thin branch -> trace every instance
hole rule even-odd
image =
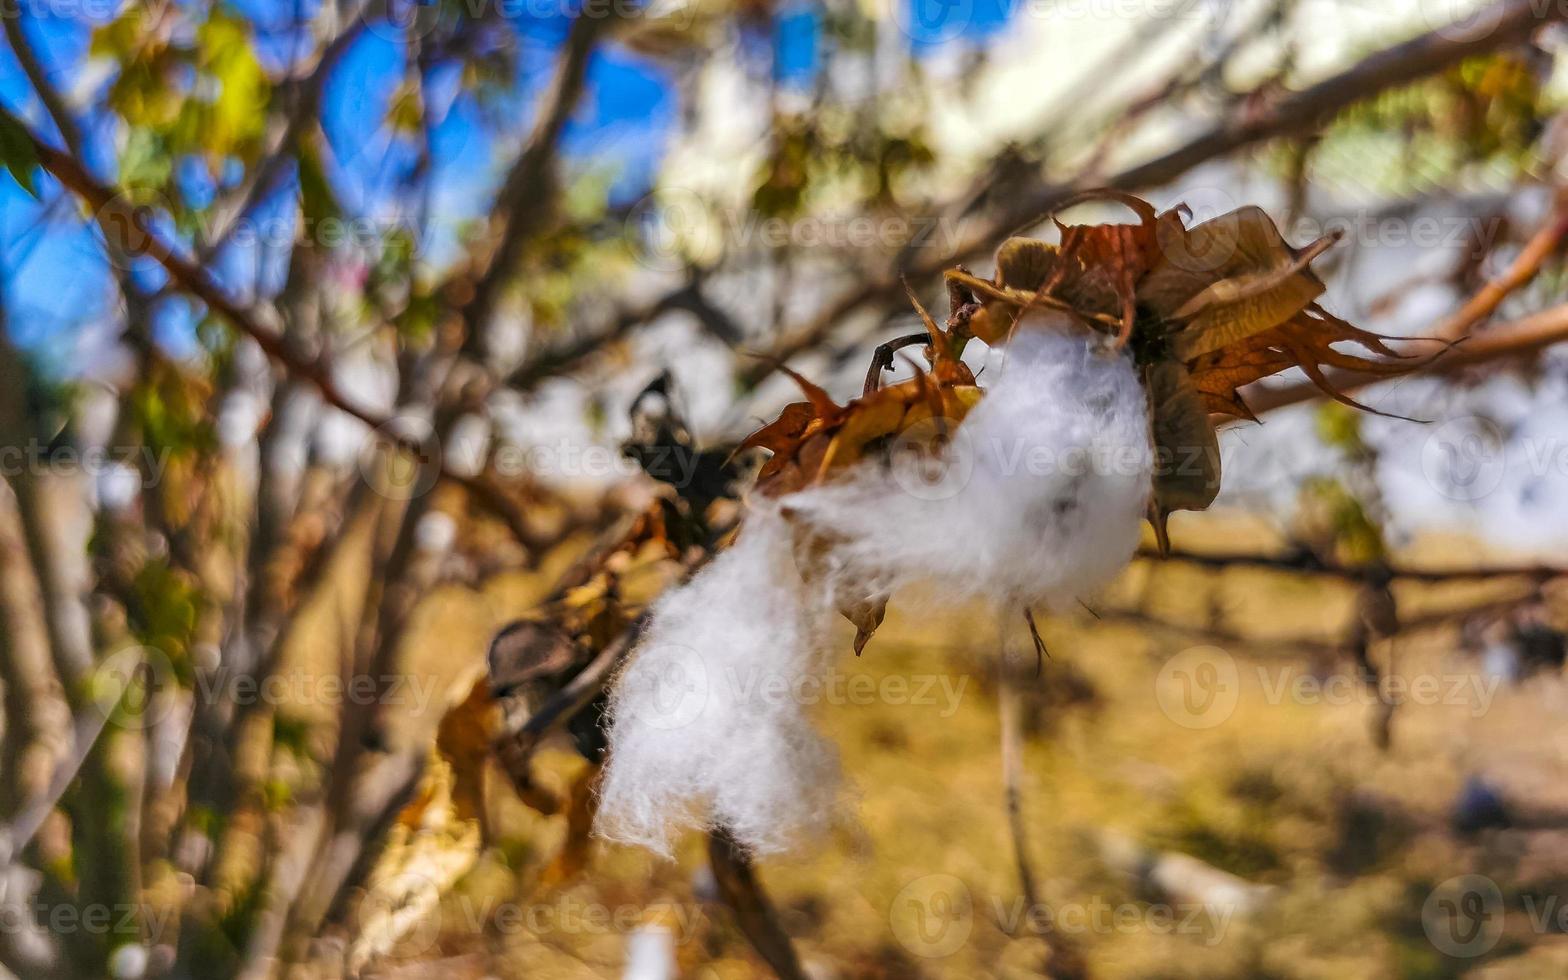
[[[600,40],[617,18],[586,11],[577,16],[570,27],[551,88],[543,100],[534,128],[498,193],[492,209],[499,239],[473,286],[473,293],[461,313],[466,330],[464,345],[475,351],[497,305],[504,285],[516,271],[528,244],[550,219],[559,142],[567,122],[582,94],[591,57]]]
[[[88,703],[74,727],[75,734],[73,751],[60,761],[43,791],[24,805],[9,824],[0,828],[0,868],[26,848],[88,760],[117,705],[106,702]]]
[[[622,340],[635,329],[672,310],[685,310],[695,315],[710,333],[732,346],[742,336],[738,326],[703,294],[699,283],[689,282],[660,296],[651,302],[621,309],[610,322],[597,331],[584,334],[568,342],[550,347],[526,359],[504,377],[502,385],[518,392],[529,392],[545,381],[581,364],[610,345]]]
[[[80,156],[82,151],[82,137],[80,128],[65,101],[49,80],[47,72],[26,36],[22,23],[21,9],[9,11],[2,17],[5,35],[24,74],[32,85],[65,144],[73,154]]]
[[[1477,365],[1514,357],[1525,357],[1551,345],[1568,339],[1568,304],[1563,304],[1489,329],[1464,341],[1428,362],[1416,367],[1414,371],[1428,375],[1446,375]],[[1252,386],[1245,395],[1248,406],[1258,415],[1287,406],[1316,400],[1325,396],[1321,388],[1308,381],[1277,387]],[[1387,375],[1379,376],[1341,370],[1326,372],[1327,382],[1334,390],[1347,393],[1387,379]]]
[[[1554,307],[1543,312],[1492,328],[1476,336],[1470,330],[1490,317],[1507,297],[1535,278],[1545,261],[1557,250],[1568,233],[1568,192],[1559,191],[1552,213],[1502,274],[1485,284],[1476,294],[1434,329],[1432,336],[1446,342],[1465,341],[1415,370],[1431,374],[1444,374],[1495,359],[1528,354],[1568,337],[1568,305]],[[1309,380],[1280,387],[1254,386],[1244,396],[1254,415],[1327,396],[1324,390]],[[1346,393],[1376,382],[1377,377],[1341,370],[1328,374],[1329,387]]]
[[[764,890],[746,853],[727,831],[720,829],[708,834],[708,851],[716,885],[722,897],[731,909],[742,932],[780,980],[804,980],[808,975],[803,969],[788,935],[778,920],[777,914]]]
[[[1385,91],[1417,80],[1470,57],[1521,42],[1545,25],[1568,18],[1568,4],[1541,4],[1535,0],[1504,0],[1473,16],[1465,26],[1450,25],[1370,55],[1353,66],[1299,92],[1278,99],[1270,90],[1255,90],[1235,100],[1239,110],[1175,149],[1103,179],[1081,177],[1018,195],[1002,213],[949,249],[872,279],[836,299],[813,318],[786,333],[770,351],[770,356],[743,376],[752,385],[772,373],[778,364],[820,343],[848,316],[870,305],[894,301],[901,293],[901,275],[917,279],[938,274],[949,266],[984,253],[1012,231],[1032,225],[1078,193],[1099,185],[1128,192],[1166,184],[1202,163],[1271,139],[1316,130],[1346,108]]]
[[[66,569],[71,548],[57,547],[46,526],[48,510],[44,503],[49,488],[41,485],[37,474],[25,468],[11,478],[27,547],[38,576],[47,619],[48,641],[69,702],[74,703],[80,697],[79,683],[89,670],[93,657],[85,604],[78,588],[74,588]],[[3,17],[8,42],[71,154],[80,162],[84,145],[81,131],[66,102],[51,81],[21,25],[19,15]],[[122,255],[108,235],[109,228],[104,229],[113,265],[119,270],[115,278],[126,303],[128,343],[139,345],[144,339],[139,327],[145,307],[141,292],[128,273]],[[8,338],[0,336],[0,375],[20,388],[25,369]],[[15,394],[6,400],[6,414],[15,417],[0,423],[19,437],[26,426],[18,413],[22,407]]]
[[[1558,248],[1568,232],[1568,191],[1558,190],[1552,212],[1505,271],[1487,283],[1436,330],[1434,335],[1443,340],[1455,341],[1469,334],[1472,328],[1489,318],[1507,297],[1534,279],[1544,263]]]
[[[349,14],[349,23],[323,47],[308,70],[287,82],[282,93],[290,106],[271,126],[272,135],[258,165],[250,170],[242,182],[217,203],[207,241],[198,247],[197,255],[203,263],[219,251],[244,219],[276,189],[303,136],[317,123],[317,114],[327,81],[333,71],[371,22],[381,16],[386,5],[382,0],[371,0]]]
[[[393,420],[356,403],[340,390],[327,364],[302,358],[288,346],[278,332],[262,324],[276,319],[275,311],[267,306],[246,306],[231,297],[200,265],[184,256],[153,227],[152,214],[145,208],[131,205],[120,191],[96,180],[72,157],[49,145],[1,106],[0,118],[28,134],[41,165],[100,214],[100,222],[119,231],[130,253],[144,255],[156,260],[181,287],[231,324],[289,373],[310,383],[325,403],[370,427],[377,437],[418,458],[440,449],[392,431]],[[524,541],[533,537],[525,516],[504,491],[484,475],[472,476],[456,472],[437,459],[440,478],[464,487],[480,505],[496,514]]]
[[[1319,575],[1357,582],[1365,581],[1366,569],[1327,563],[1306,549],[1274,555],[1245,552],[1209,552],[1175,551],[1163,556],[1156,550],[1144,548],[1136,556],[1144,560],[1183,563],[1218,569],[1245,567],[1271,569],[1290,573]],[[1453,569],[1427,569],[1399,566],[1389,567],[1387,571],[1392,578],[1431,583],[1517,577],[1542,582],[1568,574],[1568,569],[1549,565],[1501,565]]]
[[[1017,670],[1004,653],[1005,662],[999,679],[998,700],[998,719],[1000,731],[1000,757],[1004,790],[1004,802],[1015,867],[1020,889],[1027,908],[1037,910],[1044,908],[1030,854],[1027,826],[1022,797],[1023,761],[1023,738]],[[1082,977],[1084,972],[1074,950],[1063,942],[1064,938],[1047,930],[1039,930],[1037,936],[1044,948],[1042,975],[1060,980]]]
[[[1272,649],[1286,648],[1312,651],[1336,657],[1346,651],[1345,641],[1319,635],[1284,636],[1250,635],[1214,626],[1192,623],[1172,622],[1139,609],[1102,607],[1096,610],[1100,619],[1191,634],[1238,646],[1265,645]],[[1402,620],[1399,626],[1401,636],[1415,631],[1444,626],[1474,617],[1484,617],[1506,612],[1538,595],[1538,590],[1520,595],[1451,609],[1437,610]]]

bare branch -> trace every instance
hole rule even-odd
[[[810,320],[784,333],[764,360],[743,377],[753,385],[772,373],[777,365],[823,341],[848,316],[868,306],[895,301],[901,293],[901,277],[924,278],[964,260],[981,255],[1014,230],[1029,227],[1082,191],[1101,185],[1126,192],[1166,184],[1204,162],[1277,137],[1309,132],[1323,125],[1342,110],[1386,90],[1415,81],[1465,59],[1520,42],[1548,24],[1568,18],[1568,4],[1542,5],[1532,0],[1502,0],[1473,17],[1468,27],[1444,27],[1372,54],[1351,67],[1301,91],[1279,98],[1272,91],[1256,90],[1237,99],[1238,111],[1190,140],[1164,154],[1105,178],[1083,177],[1018,195],[1005,210],[953,247],[869,281],[838,298]]]
[[[1551,213],[1506,270],[1500,275],[1486,284],[1435,331],[1434,336],[1444,340],[1457,340],[1469,334],[1472,328],[1489,318],[1507,297],[1534,279],[1547,259],[1556,251],[1568,232],[1568,191],[1559,190]]]
[[[21,9],[3,16],[5,35],[25,75],[38,94],[51,120],[59,131],[64,142],[73,154],[81,156],[82,138],[80,128],[65,101],[50,82],[46,71],[27,38],[22,24]]]
[[[243,181],[215,205],[213,222],[206,242],[198,246],[197,253],[201,261],[209,259],[221,249],[240,222],[276,189],[301,140],[318,122],[318,111],[327,80],[350,48],[373,19],[380,17],[385,6],[384,0],[371,0],[349,16],[349,23],[320,50],[313,63],[303,74],[287,81],[282,88],[280,101],[287,103],[287,110],[269,126],[268,143],[257,166],[250,169]],[[333,5],[324,4],[323,9],[331,9]]]
[[[546,380],[578,366],[607,347],[623,339],[637,328],[670,311],[686,310],[698,318],[711,334],[732,345],[741,337],[737,324],[705,297],[698,282],[689,282],[648,303],[621,309],[606,326],[568,342],[544,350],[524,360],[505,377],[502,384],[518,392],[530,391]]]
[[[1163,556],[1153,549],[1141,549],[1136,557],[1144,560],[1182,563],[1217,569],[1244,567],[1268,569],[1291,573],[1317,575],[1357,582],[1366,580],[1366,569],[1328,563],[1305,549],[1275,555],[1241,552],[1210,552],[1174,551]],[[1568,569],[1547,565],[1500,565],[1454,569],[1427,569],[1399,566],[1388,567],[1385,572],[1392,578],[1429,583],[1506,578],[1524,578],[1540,582],[1568,575]]]
[[[233,299],[200,265],[187,258],[161,237],[146,209],[130,205],[122,193],[94,179],[74,158],[50,146],[2,107],[0,117],[27,133],[42,166],[130,239],[130,251],[156,260],[185,291],[193,295],[259,346],[264,353],[290,373],[312,384],[326,404],[370,426],[377,437],[418,458],[432,451],[429,446],[392,430],[392,421],[348,398],[338,387],[327,365],[299,357],[283,340],[280,334],[262,323],[277,319],[269,306],[248,307]],[[485,476],[471,476],[453,471],[437,458],[439,476],[468,490],[476,501],[506,522],[525,541],[532,537],[526,517],[503,490]]]
[[[1020,890],[1029,909],[1043,908],[1031,857],[1022,793],[1023,770],[1023,741],[1018,670],[1015,660],[1005,648],[1001,653],[1002,664],[998,681],[998,721],[1000,732],[1000,755],[1006,815]],[[1084,966],[1064,936],[1042,929],[1037,935],[1044,948],[1042,975],[1059,980],[1084,977]]]
[[[585,11],[575,18],[565,41],[552,85],[543,101],[533,130],[499,191],[492,211],[497,243],[474,285],[472,296],[462,309],[462,319],[467,331],[463,342],[469,351],[475,351],[499,301],[503,287],[517,269],[527,245],[551,221],[555,191],[555,168],[559,142],[567,121],[581,97],[591,56],[607,30],[615,23],[616,18]]]
[[[1415,370],[1425,375],[1448,375],[1473,366],[1511,358],[1527,357],[1551,345],[1568,339],[1568,303],[1488,329],[1468,339]],[[1277,387],[1252,386],[1245,395],[1249,407],[1258,414],[1324,397],[1324,391],[1309,381]],[[1329,386],[1337,391],[1349,393],[1387,378],[1341,370],[1326,373]]]
[[[747,855],[728,833],[721,829],[708,834],[708,851],[716,885],[720,893],[735,915],[738,926],[780,980],[803,980],[807,977],[787,933],[778,921],[777,914],[763,888]]]

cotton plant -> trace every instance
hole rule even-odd
[[[797,700],[777,694],[832,668],[829,627],[835,609],[855,624],[858,655],[881,623],[889,597],[912,582],[930,582],[949,600],[981,598],[1025,618],[1038,646],[1031,608],[1064,608],[1101,590],[1131,560],[1147,518],[1163,550],[1170,511],[1206,509],[1220,488],[1216,423],[1252,417],[1237,389],[1294,365],[1341,402],[1323,374],[1324,366],[1393,375],[1413,365],[1374,335],[1330,315],[1315,303],[1325,287],[1308,267],[1333,239],[1292,249],[1263,211],[1248,207],[1190,227],[1184,207],[1160,213],[1128,194],[1099,192],[1130,207],[1137,223],[1062,226],[1058,245],[1017,237],[1001,246],[991,280],[955,268],[946,274],[952,309],[943,328],[915,302],[926,331],[880,348],[862,396],[841,406],[798,375],[805,395],[742,444],[770,451],[732,546],[654,606],[650,625],[614,685],[608,761],[595,828],[603,836],[668,854],[681,831],[722,828],[743,847],[761,855],[789,850],[831,821],[841,795],[836,753]],[[897,385],[879,384],[893,349],[922,342],[929,367]],[[994,365],[983,386],[959,357],[972,338],[989,345]],[[1339,350],[1341,341],[1355,342],[1375,357]]]

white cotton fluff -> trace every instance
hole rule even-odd
[[[1136,547],[1149,493],[1153,462],[1146,397],[1129,359],[1065,323],[1023,323],[1003,356],[998,379],[935,458],[914,450],[931,432],[910,431],[895,448],[892,465],[865,464],[830,484],[754,505],[735,545],[654,606],[650,628],[616,683],[611,702],[610,759],[602,786],[596,829],[603,836],[667,854],[678,831],[724,826],[739,843],[756,853],[781,852],[827,823],[839,796],[835,749],[810,725],[801,681],[822,677],[831,661],[825,638],[838,599],[884,595],[916,581],[932,581],[950,598],[984,597],[1007,608],[1037,602],[1059,607],[1096,591],[1126,565]],[[793,543],[803,529],[833,543],[808,583],[796,565]]]
[[[822,639],[833,614],[820,588],[810,592],[794,563],[791,530],[774,504],[751,510],[739,539],[683,586],[662,597],[628,667],[618,676],[611,701],[610,762],[602,783],[596,828],[601,835],[668,855],[675,831],[722,825],[752,851],[784,851],[801,833],[824,825],[834,804],[838,779],[836,751],[807,721],[797,684],[825,670],[827,648]]]
[[[889,467],[862,467],[853,478],[793,494],[784,500],[793,519],[840,541],[830,557],[840,590],[855,586],[863,596],[891,592],[913,581],[934,580],[949,598],[984,597],[1002,603],[1064,606],[1097,592],[1128,563],[1137,545],[1151,487],[1153,458],[1146,395],[1128,355],[1105,350],[1103,342],[1065,324],[1024,322],[1003,354],[1000,378],[951,436],[949,449],[938,459],[922,456],[916,447],[942,423],[931,421],[906,434]]]

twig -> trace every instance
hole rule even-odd
[[[578,15],[571,24],[551,87],[537,115],[535,126],[497,195],[492,210],[500,238],[473,287],[473,295],[460,312],[466,331],[464,343],[469,350],[475,350],[500,298],[502,288],[517,269],[527,245],[549,219],[557,151],[562,132],[583,91],[589,62],[598,43],[617,18],[585,12]]]
[[[1547,24],[1568,18],[1568,4],[1541,5],[1533,0],[1504,0],[1473,16],[1470,28],[1445,27],[1374,53],[1349,68],[1299,92],[1275,100],[1269,91],[1257,90],[1235,100],[1242,110],[1165,154],[1123,170],[1101,181],[1082,177],[1019,195],[1008,209],[950,249],[870,280],[835,300],[813,318],[790,331],[743,378],[753,386],[771,373],[777,365],[817,344],[850,315],[867,306],[891,300],[901,294],[900,276],[925,277],[986,251],[1013,230],[1033,223],[1095,183],[1126,192],[1166,184],[1202,163],[1273,138],[1313,130],[1344,109],[1388,89],[1412,82],[1467,58],[1519,42]]]
[[[1508,296],[1534,279],[1549,256],[1555,252],[1568,232],[1568,191],[1558,190],[1551,214],[1502,274],[1489,281],[1435,331],[1434,335],[1442,340],[1456,341],[1470,333],[1471,329],[1492,315]]]
[[[596,353],[623,339],[635,329],[672,310],[686,309],[708,326],[709,332],[724,337],[713,324],[714,318],[726,316],[702,295],[698,284],[689,282],[664,294],[651,302],[622,309],[601,329],[580,335],[576,339],[550,347],[526,359],[506,375],[502,382],[504,386],[519,392],[531,391],[544,381],[580,364]],[[738,333],[731,322],[725,329]]]
[[[1438,357],[1415,367],[1413,371],[1428,375],[1448,375],[1472,366],[1513,357],[1524,357],[1551,345],[1568,339],[1568,304],[1562,304],[1532,315],[1494,327],[1451,348]],[[1324,397],[1323,389],[1308,381],[1277,387],[1252,386],[1245,394],[1247,403],[1256,415]],[[1336,391],[1348,393],[1375,383],[1388,377],[1337,370],[1326,373],[1328,386]]]
[[[1477,336],[1469,332],[1492,315],[1507,297],[1535,278],[1543,264],[1568,235],[1568,192],[1560,192],[1552,214],[1503,273],[1486,284],[1431,332],[1433,337],[1444,342],[1465,341],[1415,370],[1431,374],[1451,373],[1465,367],[1502,357],[1527,354],[1568,337],[1568,306],[1560,306],[1492,328]],[[1246,401],[1255,414],[1324,397],[1325,391],[1309,381],[1278,387],[1255,386],[1247,390]],[[1342,393],[1374,383],[1378,378],[1340,370],[1328,374],[1329,386]]]
[[[75,722],[72,752],[58,763],[46,787],[38,795],[23,806],[9,824],[0,829],[0,868],[26,848],[45,820],[75,779],[96,745],[118,703],[106,700],[96,703],[89,702]],[[137,667],[144,662],[138,657]],[[125,678],[130,679],[129,670]]]
[[[352,401],[339,389],[326,364],[301,357],[287,345],[280,334],[262,324],[275,316],[270,307],[247,307],[230,297],[201,266],[182,255],[155,230],[147,209],[130,205],[121,192],[94,179],[74,158],[50,146],[1,106],[0,119],[27,133],[42,166],[99,213],[107,223],[118,227],[132,254],[144,254],[161,264],[174,281],[254,342],[269,357],[293,375],[310,383],[326,404],[364,423],[382,440],[418,458],[438,449],[392,431],[392,420]],[[440,478],[465,488],[479,504],[503,520],[522,541],[533,537],[525,516],[502,489],[485,476],[472,476],[451,470],[439,457],[435,462]]]
[[[755,949],[781,980],[805,980],[806,975],[787,933],[779,923],[776,912],[761,885],[746,853],[726,830],[721,828],[708,833],[708,848],[711,865],[719,892],[735,915],[737,924]]]
[[[1170,621],[1138,609],[1101,607],[1101,619],[1198,635],[1239,646],[1263,645],[1312,651],[1333,656],[1341,655],[1345,650],[1345,643],[1323,636],[1270,636],[1248,635],[1210,625]],[[1537,593],[1532,593],[1453,609],[1439,610],[1408,618],[1400,623],[1400,635],[1475,617],[1494,615],[1514,608]]]
[[[82,144],[81,131],[67,103],[48,79],[48,74],[26,36],[22,23],[21,9],[6,12],[3,18],[5,35],[23,72],[36,91],[47,113],[59,132],[66,146],[75,154],[80,155]]]
[[[1136,558],[1151,561],[1162,561],[1197,565],[1210,568],[1248,567],[1269,569],[1293,573],[1318,575],[1358,582],[1365,580],[1366,573],[1363,569],[1326,563],[1309,551],[1303,550],[1277,555],[1237,552],[1208,552],[1174,551],[1163,556],[1153,549],[1140,549]],[[1568,568],[1545,565],[1501,565],[1458,569],[1425,569],[1397,566],[1389,567],[1388,572],[1392,578],[1431,583],[1515,577],[1528,578],[1535,581],[1545,581],[1568,574]]]
[[[1023,739],[1017,672],[1012,659],[1004,648],[998,688],[998,720],[1000,732],[1000,760],[1004,790],[1004,800],[1015,866],[1022,895],[1032,914],[1044,908],[1037,886],[1037,880],[1029,852],[1028,835],[1022,800],[1023,756]],[[1083,976],[1082,967],[1072,949],[1061,938],[1041,929],[1037,935],[1044,947],[1043,975],[1061,980]]]
[[[198,259],[204,263],[216,255],[245,218],[276,188],[294,154],[296,146],[310,127],[317,124],[317,111],[329,76],[372,21],[382,16],[386,3],[382,0],[370,0],[348,14],[349,24],[321,49],[309,71],[291,80],[286,91],[292,102],[288,110],[273,128],[277,135],[269,141],[258,166],[251,169],[246,178],[215,205],[213,225],[207,241],[197,248]]]

